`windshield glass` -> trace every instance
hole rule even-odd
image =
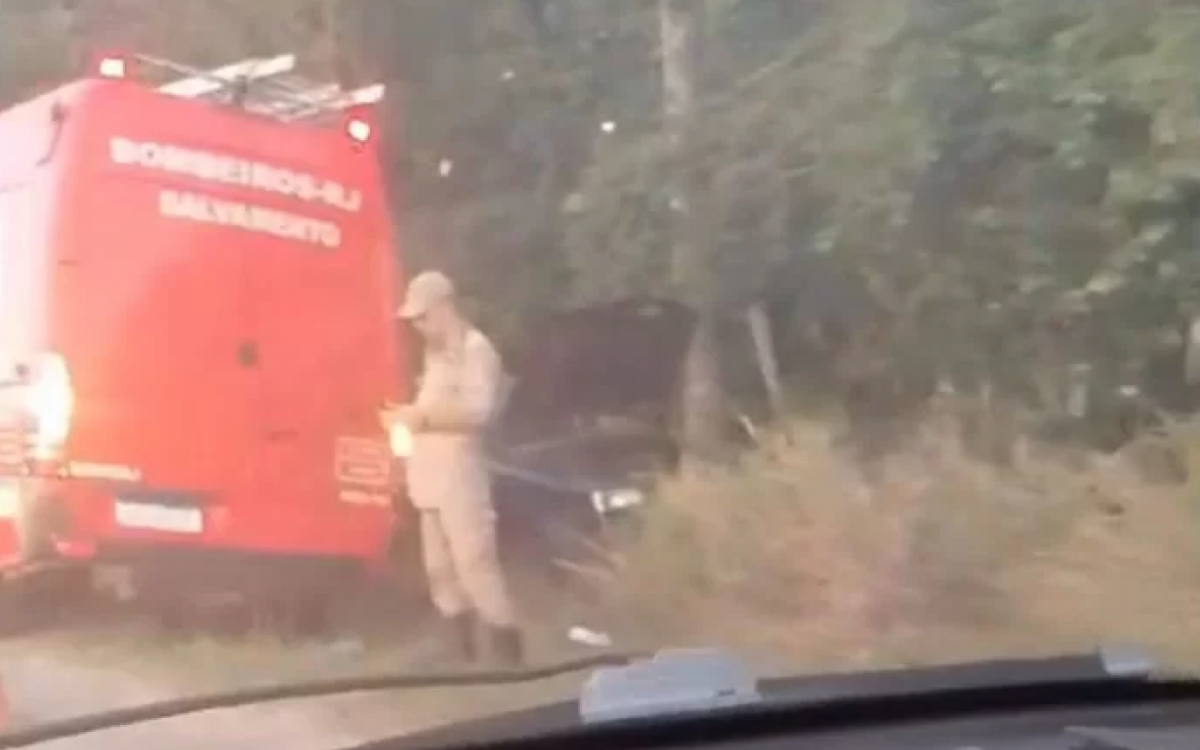
[[[801,674],[1075,653],[1110,644],[1140,644],[1165,665],[1200,668],[1200,253],[1200,8],[1186,0],[495,0],[188,0],[0,2],[0,381],[11,385],[0,410],[0,672],[11,731],[99,711],[221,690],[363,674],[519,668],[601,653],[693,645],[730,647],[767,675]],[[286,735],[324,748],[574,697],[587,672],[525,684],[314,698],[118,730],[155,738],[219,732],[222,742]]]

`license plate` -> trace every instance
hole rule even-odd
[[[186,534],[200,534],[203,530],[203,514],[200,508],[177,507],[141,502],[117,501],[115,512],[117,525],[128,528],[144,529]]]

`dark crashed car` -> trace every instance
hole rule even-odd
[[[527,348],[507,363],[515,380],[489,437],[494,496],[499,517],[500,544],[507,563],[544,568],[554,562],[579,561],[604,545],[605,531],[632,523],[646,501],[655,477],[675,469],[680,453],[668,430],[670,408],[694,324],[689,309],[670,302],[629,300],[548,315],[530,329]]]

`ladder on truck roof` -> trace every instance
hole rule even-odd
[[[265,58],[251,58],[209,70],[198,69],[169,60],[142,55],[134,56],[135,61],[182,77],[158,87],[159,92],[184,98],[201,99],[233,103],[251,112],[289,122],[320,118],[343,111],[351,107],[379,102],[384,96],[384,84],[375,84],[348,91],[335,83],[323,84],[295,74],[296,57],[293,53]]]

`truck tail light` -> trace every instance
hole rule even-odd
[[[56,353],[46,353],[33,371],[29,391],[30,399],[29,404],[32,421],[30,438],[33,457],[37,460],[53,460],[60,456],[69,436],[74,418],[75,396],[68,366],[64,357]]]
[[[355,117],[348,120],[346,124],[346,132],[351,139],[358,144],[365,144],[370,140],[372,133],[372,128],[370,123],[363,119]]]

